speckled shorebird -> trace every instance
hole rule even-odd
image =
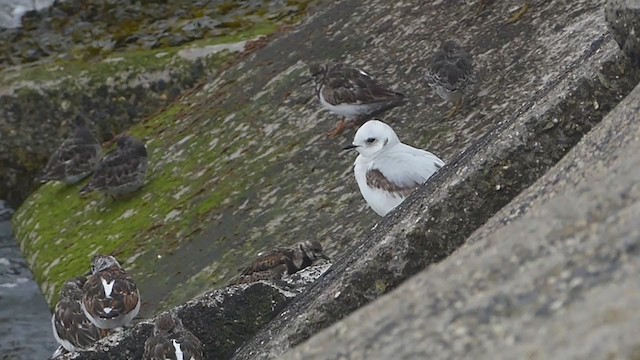
[[[322,245],[316,241],[310,241],[306,240],[295,244],[289,248],[280,248],[272,251],[259,257],[255,260],[247,267],[241,270],[241,274],[230,283],[237,284],[255,282],[261,280],[280,279],[284,273],[292,274],[305,268],[311,265],[316,261],[320,259],[330,260],[330,258],[324,254]]]
[[[472,90],[475,79],[473,63],[471,55],[467,52],[454,40],[446,40],[436,52],[432,58],[426,78],[428,85],[433,88],[438,95],[445,100],[453,104],[451,110],[447,113],[447,117],[451,117],[462,108],[465,96],[469,94]]]
[[[384,216],[401,203],[414,191],[423,184],[437,171],[443,166],[444,162],[432,153],[401,143],[396,134],[390,126],[378,120],[371,120],[364,124],[356,133],[353,144],[343,149],[356,149],[360,153],[355,161],[354,168],[355,177],[363,198],[378,215]]]
[[[73,133],[66,139],[62,143],[50,158],[39,180],[43,183],[49,181],[60,181],[66,184],[75,184],[89,175],[95,170],[99,163],[102,156],[102,149],[100,144],[87,127],[82,118],[78,116],[74,122],[75,127]]]
[[[367,117],[400,105],[406,96],[382,86],[368,74],[361,70],[342,63],[332,63],[320,64],[316,63],[310,66],[310,72],[315,84],[316,94],[324,108],[337,115],[350,119],[349,125],[343,118],[336,128],[327,134],[331,138],[339,136],[346,127],[358,127]]]
[[[148,165],[148,159],[145,145],[139,140],[131,136],[121,135],[116,139],[118,147],[115,152],[108,154],[100,163],[89,183],[80,191],[81,195],[94,191],[101,191],[115,198],[131,194],[143,186]]]
[[[56,306],[51,320],[54,338],[67,352],[73,352],[90,346],[96,341],[107,335],[109,331],[95,326],[87,317],[82,309],[81,304],[83,293],[82,289],[87,280],[85,276],[80,276],[66,282],[62,287],[60,294],[60,299]],[[52,357],[55,358],[58,353],[65,353],[61,350],[57,350]]]
[[[142,359],[145,360],[164,360],[168,359],[185,360],[200,360],[204,359],[204,351],[203,346],[199,339],[188,330],[184,326],[180,318],[170,313],[166,313],[156,317],[153,335],[147,339],[144,345],[145,350]]]
[[[82,308],[86,316],[98,327],[102,329],[112,329],[128,325],[139,312],[141,302],[139,292],[134,281],[122,268],[114,256],[95,255],[92,261],[92,272],[83,287]]]

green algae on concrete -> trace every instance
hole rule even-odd
[[[114,201],[96,194],[82,200],[77,194],[82,185],[68,186],[56,183],[45,184],[24,203],[14,218],[18,240],[51,307],[57,301],[59,287],[64,280],[88,270],[90,256],[98,252],[115,254],[132,273],[153,272],[152,266],[135,261],[144,249],[159,242],[156,257],[172,252],[184,239],[193,235],[194,224],[201,217],[219,206],[228,194],[242,186],[242,182],[217,179],[215,190],[202,197],[203,187],[211,178],[211,171],[201,171],[202,163],[213,164],[218,154],[210,142],[189,134],[198,128],[185,113],[189,110],[187,105],[178,101],[130,129],[130,133],[145,140],[151,160],[147,181],[142,191],[123,201]],[[211,42],[201,42],[194,46],[135,54],[125,54],[122,61],[104,62],[112,70],[143,63],[150,58],[160,59],[155,65],[160,69],[186,49],[195,50],[206,46],[222,44],[221,39]],[[245,40],[263,32],[275,31],[275,26],[263,25],[244,34],[237,34],[226,39],[242,46]],[[229,61],[228,51],[223,51],[209,62],[215,65]],[[234,151],[232,147],[221,146],[219,152]],[[104,72],[99,69],[87,69],[83,71]],[[171,155],[163,156],[167,151]]]
[[[343,140],[327,140],[324,133],[335,126],[335,117],[319,110],[311,86],[300,88],[299,84],[307,75],[306,63],[310,58],[282,61],[283,50],[273,50],[273,43],[249,58],[251,65],[242,62],[213,77],[208,83],[157,114],[134,126],[131,133],[144,139],[148,144],[150,159],[148,184],[130,200],[119,203],[95,195],[88,199],[66,200],[66,196],[73,197],[82,184],[57,194],[59,185],[46,185],[26,201],[15,218],[18,238],[51,306],[56,302],[58,286],[67,278],[86,271],[91,254],[98,251],[115,253],[139,283],[144,303],[140,315],[148,316],[213,288],[224,286],[237,270],[261,250],[306,239],[322,241],[333,255],[338,253],[379,219],[362,200],[351,175],[354,154],[339,153]],[[411,144],[432,149],[422,136],[430,130],[444,127],[439,124],[417,125],[422,131],[404,132]],[[338,45],[333,49],[355,49],[359,42]],[[53,208],[66,215],[46,221]],[[44,247],[55,241],[59,241],[56,247]],[[305,39],[298,39],[289,43],[301,44]],[[435,136],[433,145],[444,137]],[[48,229],[44,234],[41,230],[45,222]],[[81,229],[69,230],[73,225]]]
[[[589,49],[604,30],[594,18],[597,5],[586,1],[555,9],[561,17],[542,18],[524,49],[517,30],[505,34],[513,41],[487,34],[504,33],[503,20],[495,15],[491,23],[481,19],[467,30],[476,36],[466,39],[466,44],[488,74],[483,87],[502,90],[503,58],[525,58],[527,65],[512,78],[512,86],[521,91],[491,91],[472,106],[466,106],[454,119],[444,119],[437,99],[421,77],[423,59],[428,58],[441,33],[425,31],[424,14],[441,14],[449,4],[416,1],[363,7],[360,1],[341,1],[298,31],[293,31],[225,71],[169,109],[166,117],[156,117],[134,128],[132,133],[148,137],[151,153],[150,182],[129,204],[149,199],[147,203],[163,208],[133,234],[131,241],[141,244],[125,261],[140,285],[144,302],[143,316],[184,300],[190,293],[220,286],[259,250],[307,239],[321,240],[332,256],[347,253],[327,275],[343,279],[350,286],[342,292],[312,292],[305,297],[318,300],[314,319],[290,311],[280,317],[282,327],[297,327],[283,337],[260,340],[261,347],[272,341],[287,345],[305,340],[312,332],[396,286],[398,282],[439,257],[430,257],[429,246],[444,246],[436,255],[445,256],[464,240],[463,232],[470,232],[546,166],[556,153],[546,153],[547,162],[533,167],[538,140],[517,123],[500,144],[500,155],[508,156],[507,148],[530,154],[523,164],[531,168],[525,180],[509,172],[510,160],[494,162],[503,169],[493,174],[482,154],[468,144],[484,139],[479,145],[488,144],[490,131],[500,128],[502,119],[513,119],[523,103],[530,109],[530,94],[567,77],[567,69],[581,62],[583,49]],[[345,133],[345,138],[327,140],[324,133],[334,127],[337,117],[321,112],[311,86],[299,86],[309,61],[336,59],[343,49],[345,60],[360,66],[411,95],[412,102],[385,113],[383,119],[391,124],[404,142],[431,150],[449,163],[459,152],[474,160],[471,164],[457,162],[442,169],[451,181],[435,191],[432,182],[417,195],[428,197],[431,190],[437,205],[424,208],[413,202],[412,217],[399,224],[402,209],[389,215],[377,228],[394,228],[398,244],[390,240],[357,241],[380,219],[364,204],[351,173],[355,155],[338,151],[354,133]],[[32,215],[41,218],[48,213],[42,209],[33,215],[27,207],[17,218],[17,227],[30,227],[32,232],[19,232],[22,243],[38,237],[40,229],[25,221]],[[576,21],[597,26],[583,26],[578,33],[554,26],[568,21],[566,7],[583,12]],[[150,194],[149,189],[166,180],[165,194]],[[546,149],[560,148],[555,136],[542,143]],[[405,234],[409,222],[417,219],[420,231]],[[444,30],[457,30],[460,24],[447,20]],[[369,271],[355,270],[351,265],[364,263]],[[549,43],[549,37],[567,40]],[[403,206],[405,213],[415,196]],[[371,24],[376,24],[379,31],[371,32]],[[540,68],[549,76],[540,79]],[[109,225],[108,231],[118,231],[117,226]],[[356,278],[361,286],[351,286]]]
[[[129,199],[117,201],[95,194],[86,199],[80,198],[77,192],[83,185],[69,186],[53,183],[44,185],[24,202],[14,220],[20,244],[50,305],[57,301],[59,287],[64,280],[88,270],[90,256],[96,253],[115,254],[136,279],[143,280],[155,273],[153,259],[159,259],[173,252],[202,230],[202,226],[217,208],[244,201],[242,196],[229,196],[241,194],[241,190],[247,188],[250,177],[260,175],[267,167],[257,165],[241,169],[235,168],[234,163],[247,144],[246,137],[237,134],[225,135],[225,121],[195,120],[194,113],[198,110],[189,107],[189,98],[172,105],[160,113],[133,127],[129,132],[146,141],[150,162],[147,181],[142,190]],[[223,117],[223,113],[212,113],[206,106],[207,116]],[[207,289],[200,287],[197,293]],[[221,259],[229,258],[229,253]],[[146,290],[143,282],[141,289]]]
[[[314,60],[328,60],[334,53],[360,50],[365,42],[359,38],[326,43],[338,38],[324,36],[331,24],[327,23],[315,29],[312,42],[308,34],[292,31],[222,72],[166,110],[136,126],[130,131],[148,141],[150,152],[149,184],[127,204],[135,217],[145,215],[137,230],[132,229],[121,257],[139,283],[144,303],[141,316],[150,316],[160,309],[183,302],[202,292],[225,285],[238,269],[262,250],[307,239],[323,241],[330,255],[339,254],[379,220],[361,198],[351,172],[355,154],[338,151],[353,134],[334,140],[326,139],[325,132],[336,126],[336,117],[323,111],[313,97],[313,87],[298,85],[308,76],[307,63]],[[397,130],[402,139],[413,145],[431,150],[445,159],[464,148],[477,133],[467,133],[458,141],[449,141],[448,136],[460,122],[418,121],[414,119],[432,119],[438,116],[431,106],[418,106],[413,102],[385,113],[385,117]],[[424,105],[427,94],[432,95],[424,83],[412,84],[413,75],[374,60],[366,69],[383,77],[400,91],[408,91]],[[29,217],[42,218],[46,213],[46,207],[59,204],[42,204],[38,210],[29,199],[16,219],[20,239],[30,254],[38,252],[41,242],[34,246],[29,243],[33,225],[24,223]],[[29,261],[42,281],[43,270],[58,258],[52,256],[45,260]],[[117,211],[109,217],[117,219],[122,209],[94,197],[95,206],[104,208],[104,212]],[[473,130],[479,132],[493,126],[492,118],[482,116]],[[92,230],[117,234],[120,225],[102,223]],[[79,213],[78,222],[96,222],[93,212]],[[46,280],[57,285],[73,273]],[[330,51],[319,59],[316,47]],[[46,295],[52,305],[55,294],[49,288]],[[387,284],[379,284],[379,291],[387,291]],[[67,239],[65,244],[69,246],[79,239]],[[166,193],[157,194],[150,191],[160,188]],[[89,254],[81,261],[88,262]]]
[[[88,271],[90,255],[97,253],[115,254],[133,273],[151,270],[143,264],[134,263],[141,249],[161,240],[166,240],[158,247],[159,252],[170,250],[173,242],[186,235],[198,213],[215,208],[225,198],[221,196],[210,197],[219,201],[205,201],[206,206],[197,203],[194,198],[207,179],[197,168],[199,164],[193,154],[183,154],[183,145],[189,142],[190,136],[177,137],[180,132],[168,131],[181,121],[180,114],[186,107],[178,103],[155,117],[131,129],[131,134],[145,139],[151,160],[147,182],[142,190],[129,199],[117,201],[95,194],[84,200],[77,195],[82,185],[69,186],[53,183],[44,185],[25,202],[15,217],[15,223],[20,244],[50,304],[57,302],[58,286],[66,279]],[[201,142],[189,143],[190,151],[200,152],[198,145],[206,145]],[[173,156],[163,158],[162,153],[173,150]]]
[[[195,237],[202,234],[206,224],[228,214],[229,209],[241,208],[256,191],[251,178],[268,178],[269,162],[252,161],[246,162],[242,159],[264,131],[244,124],[229,126],[233,119],[249,119],[257,107],[262,108],[268,103],[262,98],[232,113],[210,107],[208,100],[196,102],[189,96],[131,128],[129,133],[146,140],[150,161],[147,181],[142,190],[129,199],[117,201],[95,194],[86,199],[79,198],[77,192],[83,185],[69,186],[54,183],[44,185],[22,205],[14,219],[20,244],[51,307],[57,300],[59,286],[64,280],[87,271],[91,255],[99,252],[115,254],[139,282],[145,298],[155,298],[155,282],[172,282],[173,274],[158,270],[157,263],[187,245]],[[209,264],[197,263],[200,267],[184,276],[194,279],[181,291],[165,299],[166,294],[159,293],[157,302],[166,306],[181,302],[210,288],[213,283],[221,284],[243,261],[260,247],[253,242],[245,242],[237,247],[233,240],[241,233],[236,224],[213,243],[220,255]],[[288,141],[270,153],[269,161],[277,160],[297,143]],[[216,275],[197,282],[202,273],[211,274],[214,267]],[[297,77],[289,76],[289,82],[293,82]],[[151,304],[151,311],[160,304]]]
[[[99,140],[107,140],[136,122],[175,100],[178,96],[198,83],[203,77],[214,76],[220,68],[232,63],[247,42],[275,32],[279,26],[272,22],[261,22],[248,29],[224,36],[201,40],[185,46],[114,54],[100,60],[96,59],[87,62],[61,60],[53,62],[6,69],[0,72],[0,101],[3,105],[0,112],[0,198],[8,200],[15,208],[33,190],[36,184],[32,182],[68,129],[66,125],[77,113],[84,114]]]

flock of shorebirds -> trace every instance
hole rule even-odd
[[[351,144],[343,149],[354,149],[359,153],[354,164],[354,176],[364,199],[379,216],[384,216],[396,207],[445,164],[434,154],[402,143],[392,128],[383,122],[369,119],[375,115],[402,104],[405,96],[382,85],[366,72],[342,63],[331,63],[310,65],[311,81],[315,81],[315,93],[323,107],[333,113],[344,117],[335,129],[327,134],[331,138],[338,136],[347,128],[359,127]],[[141,302],[139,291],[135,283],[113,256],[95,255],[92,261],[91,272],[67,281],[62,288],[52,319],[53,333],[60,346],[52,357],[86,348],[111,332],[129,325],[138,314]],[[61,144],[44,169],[41,181],[58,181],[68,184],[76,184],[93,173],[91,180],[80,191],[81,195],[97,190],[116,199],[128,196],[143,187],[148,166],[148,156],[144,142],[129,135],[116,136],[117,150],[103,157],[102,147],[81,118],[76,118],[74,133]],[[453,104],[449,116],[455,114],[463,105],[463,101],[473,88],[475,78],[472,56],[453,40],[446,40],[433,56],[426,77],[427,84],[443,99]],[[288,248],[280,248],[259,257],[231,281],[233,285],[283,277],[285,273],[292,274],[321,260],[330,260],[323,252],[323,246],[318,241],[303,241]],[[175,313],[168,312],[156,318],[153,335],[145,342],[143,359],[204,359],[203,345],[182,323]]]
[[[343,117],[336,128],[327,134],[331,138],[339,136],[345,129],[359,127],[351,144],[343,149],[354,149],[359,153],[354,164],[354,175],[363,198],[378,215],[384,216],[394,209],[444,165],[443,161],[432,153],[402,143],[392,128],[383,122],[369,119],[387,110],[403,104],[406,96],[382,85],[364,71],[342,63],[331,62],[323,64],[312,64],[309,68],[311,78],[315,83],[315,94],[325,109]],[[53,357],[87,348],[113,331],[129,325],[138,314],[141,303],[140,294],[136,284],[112,255],[94,255],[90,272],[67,281],[63,286],[52,319],[53,334],[60,345]],[[117,199],[134,193],[144,185],[148,164],[148,156],[145,144],[132,136],[122,135],[116,137],[117,150],[103,157],[101,146],[81,118],[76,118],[74,133],[63,142],[48,162],[41,180],[76,184],[93,173],[91,180],[79,191],[82,195],[96,190]],[[463,107],[465,98],[471,93],[476,81],[472,57],[455,40],[446,40],[432,57],[426,76],[426,83],[442,98],[453,105],[447,116],[452,116]],[[279,279],[285,274],[292,274],[320,261],[331,260],[324,254],[322,245],[316,241],[302,241],[288,248],[278,248],[257,258],[230,282],[235,285],[263,280]],[[145,342],[143,360],[186,359],[196,360],[204,359],[205,348],[201,342],[182,322],[175,312],[169,311],[156,317],[153,333]],[[527,12],[533,0],[523,0],[523,5],[509,22],[516,22]],[[481,9],[493,0],[480,0]]]

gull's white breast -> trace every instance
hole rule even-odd
[[[370,207],[380,216],[384,216],[406,199],[398,194],[392,194],[384,190],[371,188],[367,183],[366,176],[367,171],[370,169],[371,161],[370,161],[361,155],[359,155],[355,161],[354,170],[355,177],[361,193],[363,197]]]
[[[372,159],[359,155],[354,163],[354,174],[362,195],[371,208],[380,216],[384,216],[407,198],[399,193],[392,193],[383,189],[371,188],[367,183],[366,175],[369,170],[377,169],[391,182],[403,188],[418,187],[414,184],[423,184],[445,163],[432,153],[403,144],[399,143]]]

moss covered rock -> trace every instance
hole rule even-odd
[[[17,207],[36,186],[32,181],[68,130],[67,124],[78,112],[89,118],[100,140],[105,140],[158,110],[201,81],[203,77],[212,76],[232,58],[227,54],[243,50],[243,46],[220,47],[215,45],[233,43],[272,33],[281,26],[297,22],[305,13],[310,0],[280,1],[262,0],[248,1],[180,1],[70,0],[57,2],[45,10],[28,12],[23,18],[23,27],[14,29],[0,29],[0,197]]]
[[[28,11],[21,18],[22,27],[9,29],[0,28],[0,69],[13,65],[30,63],[49,58],[70,60],[100,58],[115,52],[173,47],[199,40],[229,35],[246,31],[265,21],[283,24],[296,22],[313,0],[249,0],[217,0],[211,1],[191,0],[177,1],[155,0],[136,1],[126,0],[66,0],[53,2],[52,6],[36,11]]]
[[[140,50],[112,55],[87,61],[62,61],[4,69],[0,80],[0,188],[0,198],[4,198],[17,207],[37,185],[34,181],[51,154],[70,130],[69,122],[78,114],[84,114],[99,140],[105,141],[175,101],[180,95],[200,82],[203,77],[214,76],[221,67],[228,66],[244,49],[245,41],[277,31],[277,24],[264,23],[234,35],[199,41],[188,45],[157,50]]]
[[[14,219],[17,237],[51,305],[56,301],[58,288],[65,279],[87,270],[91,253],[114,252],[138,281],[144,301],[141,315],[148,316],[223,284],[260,250],[308,239],[323,242],[330,256],[341,254],[380,220],[362,200],[351,171],[355,154],[339,152],[342,146],[351,142],[352,132],[337,140],[326,139],[325,133],[336,126],[337,117],[322,111],[311,86],[299,84],[308,77],[307,63],[319,60],[343,60],[358,66],[410,96],[411,101],[382,115],[405,142],[434,152],[448,162],[464,151],[469,163],[459,163],[449,172],[450,181],[441,194],[454,194],[453,200],[442,196],[438,207],[419,223],[420,233],[399,238],[409,255],[401,257],[391,242],[380,240],[388,249],[372,258],[356,258],[370,249],[364,241],[358,251],[350,250],[341,270],[358,261],[382,271],[343,275],[361,283],[350,293],[323,293],[332,306],[314,305],[330,314],[295,335],[296,343],[362,304],[388,291],[431,261],[438,261],[464,242],[465,237],[566,153],[637,81],[636,75],[620,78],[624,65],[607,63],[603,69],[581,67],[587,60],[592,61],[610,42],[600,12],[602,4],[584,0],[570,5],[554,3],[554,18],[532,13],[536,24],[508,27],[503,23],[510,5],[495,3],[490,17],[475,17],[477,9],[457,4],[464,26],[464,46],[474,55],[481,74],[481,90],[454,119],[443,118],[447,110],[423,79],[426,61],[447,32],[460,31],[460,24],[452,19],[426,25],[422,14],[458,16],[446,3],[411,2],[399,3],[348,0],[336,3],[300,27],[268,43],[265,47],[212,77],[202,86],[131,129],[131,133],[146,140],[151,158],[147,185],[131,199],[117,202],[97,196],[87,199],[77,198],[78,187],[47,185],[38,190],[22,205]],[[567,79],[578,79],[539,114],[541,93],[547,95]],[[484,157],[478,152],[490,143],[502,146],[495,157]],[[425,259],[426,248],[436,252],[433,258]],[[342,273],[331,272],[332,279],[342,279]],[[525,32],[530,40],[523,44],[520,40]],[[426,211],[416,204],[416,216]],[[263,42],[251,42],[250,48],[260,47]],[[526,110],[530,115],[515,122]],[[440,224],[437,233],[430,227]]]

